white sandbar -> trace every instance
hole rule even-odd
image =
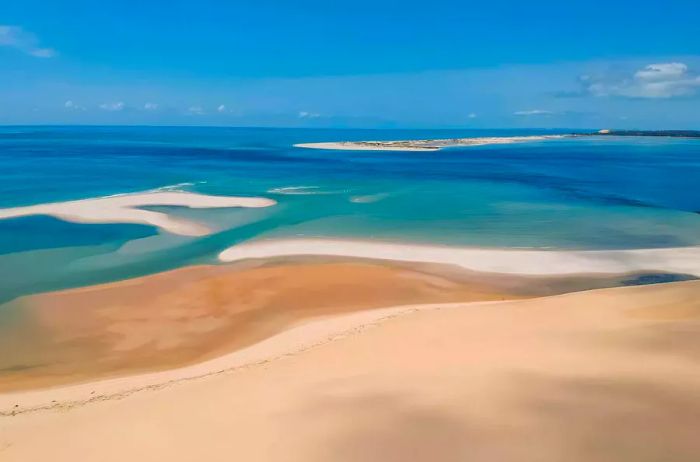
[[[63,202],[41,204],[22,207],[0,209],[0,219],[13,218],[36,215],[48,215],[65,221],[79,223],[130,223],[151,225],[175,234],[197,236],[209,234],[211,230],[202,224],[179,218],[175,218],[165,213],[139,209],[145,206],[179,206],[193,208],[265,207],[275,205],[276,201],[267,198],[251,197],[216,196],[184,192],[154,192],[119,195]]]
[[[254,259],[299,256],[333,256],[455,265],[469,270],[509,274],[540,275],[552,275],[598,273],[622,273],[644,271],[672,272],[700,276],[700,247],[590,251],[503,249],[496,249],[419,245],[355,240],[317,239],[285,239],[259,241],[233,246],[220,253],[219,260],[227,262]]]
[[[567,135],[537,135],[533,136],[493,137],[467,138],[443,139],[413,140],[381,141],[346,141],[336,142],[302,143],[293,145],[296,147],[314,149],[341,150],[397,151],[435,151],[449,147],[491,145],[520,143],[562,138]]]
[[[353,150],[376,151],[436,151],[441,148],[430,146],[422,146],[394,145],[382,144],[385,142],[362,142],[333,142],[311,143],[305,143],[295,144],[293,147],[313,149],[340,150]]]

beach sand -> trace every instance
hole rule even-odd
[[[5,316],[0,324],[0,392],[38,388],[172,369],[198,363],[236,351],[315,318],[399,305],[513,299],[540,296],[633,283],[641,275],[583,275],[552,277],[535,277],[472,272],[450,266],[363,260],[333,260],[316,256],[289,261],[187,267],[154,275],[118,282],[25,297],[10,305],[16,316]]]
[[[309,318],[402,304],[491,300],[527,296],[524,282],[488,282],[486,277],[477,278],[442,276],[419,270],[368,262],[310,263],[252,267],[210,266],[191,267],[120,282],[27,297],[18,301],[15,308],[22,314],[0,326],[0,391],[41,387],[178,367],[222,355],[261,340]]]
[[[699,459],[700,390],[700,281],[608,289],[526,300],[403,307],[336,315],[295,326],[239,353],[258,363],[217,372],[217,364],[208,364],[211,375],[188,381],[183,370],[170,373],[168,386],[146,388],[140,392],[106,394],[105,385],[89,384],[97,394],[89,403],[63,401],[80,394],[70,388],[0,395],[0,408],[16,409],[17,415],[0,417],[0,457],[3,461],[148,460],[189,461],[454,461],[611,462],[690,461]],[[57,400],[53,409],[25,412],[25,403],[40,396]],[[138,376],[119,384],[124,387],[144,384],[144,377]],[[84,393],[86,384],[73,388]]]
[[[193,236],[202,236],[212,232],[205,225],[180,218],[175,218],[165,213],[141,209],[140,207],[153,206],[176,206],[194,208],[266,207],[275,205],[276,201],[267,198],[247,197],[216,196],[184,192],[151,192],[119,195],[63,202],[42,204],[22,207],[0,209],[0,219],[15,218],[36,215],[47,215],[66,221],[78,223],[131,223],[151,225],[174,234]]]

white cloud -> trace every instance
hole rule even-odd
[[[589,76],[582,76],[580,80],[587,92],[595,97],[618,97],[652,99],[664,99],[693,96],[700,92],[700,75],[691,72],[685,63],[672,62],[664,63],[650,64],[639,70],[629,77],[621,79],[597,78]]]
[[[298,113],[298,117],[301,118],[317,118],[322,116],[320,114],[306,111],[301,111]]]
[[[34,49],[30,51],[29,50],[29,54],[35,57],[44,58],[51,58],[55,56],[56,56],[56,51],[50,48],[37,48],[39,49]]]
[[[553,115],[556,113],[555,112],[547,110],[535,109],[531,110],[527,110],[519,111],[514,112],[514,115],[519,116],[546,116]]]
[[[637,80],[648,81],[663,81],[671,79],[677,79],[682,77],[688,72],[688,66],[683,63],[663,63],[659,64],[651,64],[642,69],[637,71],[634,76]]]
[[[226,112],[226,106],[222,104],[217,107],[217,111],[220,113]]]
[[[470,119],[474,119],[478,117],[479,116],[475,113],[471,113],[466,116]]]
[[[149,111],[154,111],[158,109],[159,107],[158,103],[146,102],[143,107],[144,110]]]
[[[205,113],[204,109],[200,106],[192,106],[188,108],[188,113],[196,115],[201,115],[205,114]]]
[[[0,46],[8,47],[16,49],[26,54],[40,58],[50,58],[56,56],[56,50],[49,48],[40,48],[38,38],[31,33],[18,26],[0,25]]]
[[[121,111],[125,108],[125,104],[122,102],[115,102],[111,103],[104,103],[100,105],[99,104],[100,109],[112,112]]]
[[[77,104],[71,100],[67,100],[64,104],[64,107],[68,110],[77,110],[84,111],[85,107],[82,106]]]

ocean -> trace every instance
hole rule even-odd
[[[0,208],[4,208],[145,191],[186,191],[217,195],[268,197],[279,201],[276,206],[258,209],[190,209],[178,207],[150,207],[207,224],[215,233],[204,237],[175,236],[146,225],[68,223],[45,215],[0,220],[0,304],[23,295],[123,279],[194,264],[215,263],[217,254],[227,247],[251,240],[287,237],[334,237],[496,248],[617,249],[680,247],[700,244],[700,140],[623,137],[568,138],[517,144],[450,148],[435,152],[336,151],[295,148],[294,143],[354,140],[387,140],[552,134],[565,131],[521,130],[361,130],[168,127],[0,127]]]

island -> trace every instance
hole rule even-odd
[[[436,151],[446,148],[520,143],[561,139],[604,136],[625,137],[663,137],[686,138],[700,138],[700,131],[688,130],[655,130],[651,131],[639,130],[624,130],[602,129],[597,131],[588,132],[545,135],[459,138],[377,141],[343,141],[304,143],[294,144],[295,147],[313,149],[337,150],[372,151]]]

